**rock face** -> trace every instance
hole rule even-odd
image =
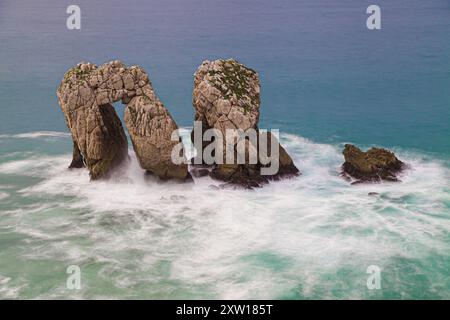
[[[206,128],[216,128],[220,130],[224,133],[226,129],[241,129],[256,128],[259,118],[260,96],[260,87],[258,75],[255,71],[243,65],[232,59],[228,60],[204,61],[197,70],[194,77],[193,105],[195,110],[195,120],[201,121],[206,124]]]
[[[273,139],[277,140],[277,143],[279,150],[278,149],[279,155],[279,169],[278,174],[273,177],[276,180],[280,178],[286,177],[290,177],[298,175],[300,173],[298,169],[295,165],[292,159],[287,152],[281,145],[273,134],[268,135],[267,147],[270,153],[271,152],[270,148],[271,144],[271,139]]]
[[[260,112],[260,86],[258,74],[253,70],[239,63],[234,59],[225,60],[205,61],[199,66],[194,76],[193,104],[195,111],[195,120],[202,122],[203,132],[208,129],[213,128],[221,132],[223,137],[226,137],[226,129],[239,129],[243,130],[252,129],[258,131],[258,124]],[[211,177],[217,179],[251,188],[273,179],[277,179],[283,176],[291,176],[299,173],[292,160],[285,150],[280,145],[280,170],[276,174],[269,176],[262,176],[259,169],[263,166],[260,162],[251,164],[247,162],[243,164],[234,163],[216,164],[211,173]],[[258,148],[255,144],[248,143],[246,150],[246,159],[248,159],[248,148]],[[202,149],[206,148],[208,143],[203,142]],[[232,148],[236,151],[236,144]],[[224,151],[227,147],[225,141]],[[270,144],[271,134],[268,139]],[[258,134],[258,145],[260,134]]]
[[[221,180],[234,185],[239,185],[248,188],[260,187],[261,185],[273,180],[280,180],[283,178],[289,178],[294,177],[300,174],[292,159],[287,152],[281,145],[273,134],[269,133],[267,136],[266,144],[269,156],[271,153],[271,140],[275,139],[278,146],[278,154],[279,168],[276,174],[270,175],[261,175],[261,169],[269,165],[264,165],[259,161],[255,164],[218,164],[211,172],[210,176],[218,180]],[[257,142],[257,144],[263,143],[259,135]],[[256,148],[258,147],[252,144],[249,148]],[[246,157],[248,157],[248,151],[246,148]]]
[[[345,161],[342,167],[343,173],[344,176],[351,177],[358,180],[353,183],[370,182],[377,182],[382,180],[391,181],[398,181],[397,174],[401,172],[405,167],[405,164],[396,157],[395,154],[387,150],[379,148],[372,148],[365,152],[354,146],[346,143],[343,153]]]
[[[125,113],[126,122],[139,162],[143,168],[163,178],[175,178],[184,179],[189,176],[186,165],[170,166],[167,161],[170,157],[169,145],[178,143],[170,141],[172,130],[177,128],[175,122],[154,93],[150,80],[144,70],[137,66],[128,67],[119,61],[114,61],[98,67],[89,63],[80,63],[66,73],[57,92],[58,100],[65,117],[66,122],[72,134],[74,146],[72,167],[82,167],[84,163],[90,171],[91,179],[98,179],[108,177],[114,169],[121,165],[127,158],[127,139],[120,120],[111,104],[120,100],[127,105]]]
[[[83,163],[83,158],[78,147],[78,146],[74,140],[73,143],[73,152],[72,161],[70,165],[69,164],[69,169],[76,168],[81,168],[85,166],[84,161]]]
[[[163,179],[176,178],[182,180],[188,178],[187,165],[175,165],[171,159],[171,153],[173,148],[179,141],[171,141],[171,135],[173,131],[178,129],[176,124],[162,104],[153,92],[145,96],[133,98],[125,110],[124,120],[130,134],[134,149],[141,167]]]

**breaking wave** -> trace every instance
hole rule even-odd
[[[124,179],[90,182],[86,169],[67,170],[70,154],[52,156],[34,154],[0,163],[0,200],[6,204],[0,211],[0,237],[15,235],[26,243],[10,250],[9,262],[1,262],[0,273],[8,285],[8,294],[0,290],[0,296],[55,298],[73,297],[92,298],[192,298],[254,299],[287,298],[450,298],[448,272],[450,260],[450,169],[446,163],[418,153],[396,150],[398,157],[412,166],[401,177],[401,183],[390,183],[351,185],[339,176],[342,145],[319,144],[295,135],[282,135],[281,141],[291,154],[302,175],[298,178],[271,183],[263,188],[255,190],[217,190],[210,187],[219,184],[207,177],[197,179],[191,184],[164,183],[144,176],[131,149],[131,161]],[[76,263],[87,275],[82,290],[75,293],[65,290],[65,267]],[[366,285],[366,268],[377,264],[382,270],[382,289],[370,291]],[[12,266],[24,260],[35,266],[20,274]],[[55,282],[44,291],[36,281],[45,278]]]
[[[10,138],[29,139],[34,139],[46,137],[60,138],[61,137],[71,137],[70,133],[65,132],[47,131],[35,131],[37,132],[33,132],[14,134],[4,134],[0,135],[0,138]]]

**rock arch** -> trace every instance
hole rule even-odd
[[[139,66],[128,66],[117,60],[99,66],[89,63],[80,63],[66,73],[57,91],[57,97],[73,139],[73,159],[70,167],[80,167],[86,164],[92,180],[108,177],[114,169],[128,159],[127,144],[126,136],[120,120],[111,104],[120,101],[126,105],[124,117],[125,123],[131,138],[140,166],[144,169],[164,179],[174,178],[183,180],[190,177],[186,164],[175,165],[171,160],[171,150],[179,141],[171,141],[171,133],[178,128],[175,122],[155,93],[147,73]]]

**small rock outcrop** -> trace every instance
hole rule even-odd
[[[344,177],[357,179],[354,183],[387,181],[398,181],[397,174],[401,172],[405,167],[405,164],[396,157],[394,153],[382,148],[372,148],[365,152],[362,151],[354,145],[346,144],[343,153],[345,160],[344,164],[342,166],[342,173]]]
[[[219,60],[211,61],[206,60],[200,65],[194,76],[193,105],[195,112],[195,121],[202,121],[202,137],[205,130],[213,128],[219,130],[225,138],[227,129],[240,129],[244,131],[251,129],[258,131],[258,145],[260,134],[258,130],[258,124],[260,113],[260,85],[258,73],[233,59],[225,60]],[[259,162],[255,164],[245,163],[246,164],[230,163],[218,164],[213,167],[210,176],[216,179],[250,188],[258,186],[262,183],[285,176],[291,176],[299,173],[292,160],[283,147],[279,146],[280,166],[278,173],[268,176],[261,175],[260,169],[263,165]],[[246,159],[248,159],[248,148],[257,148],[257,145],[248,145],[246,149]],[[208,143],[203,142],[201,153]],[[273,135],[269,135],[268,142],[270,151],[270,140]],[[223,150],[227,149],[225,141]],[[232,146],[236,151],[236,145]]]
[[[155,174],[164,179],[171,178],[185,179],[189,176],[186,163],[174,166],[166,161],[170,156],[169,145],[178,143],[170,140],[172,130],[177,128],[175,123],[155,94],[148,76],[144,70],[137,66],[128,67],[121,62],[116,60],[99,66],[89,63],[80,63],[66,73],[56,94],[67,124],[71,132],[74,144],[73,159],[70,167],[76,168],[86,165],[90,172],[91,179],[98,179],[108,177],[112,171],[128,159],[127,152],[127,139],[120,120],[111,104],[120,100],[127,105],[125,113],[126,122],[140,165],[146,170]]]

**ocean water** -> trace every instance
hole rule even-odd
[[[206,1],[76,1],[82,11],[82,30],[72,31],[65,29],[66,7],[73,3],[62,1],[0,0],[0,298],[93,298],[160,299],[164,298],[351,299],[450,299],[450,2],[445,0],[345,1]],[[81,60],[99,64],[116,59],[145,67],[158,94],[186,135],[194,117],[191,102],[193,74],[203,59],[234,58],[259,71],[262,86],[261,127],[280,129],[282,142],[303,174],[299,178],[273,183],[254,191],[211,189],[217,182],[204,177],[192,184],[182,185],[145,179],[130,148],[131,161],[124,179],[90,183],[87,170],[67,170],[71,157],[71,140],[56,98],[56,90],[66,70]],[[410,168],[401,175],[402,182],[353,186],[339,177],[343,144],[349,142],[365,148],[375,145],[392,149]],[[374,2],[382,8],[382,30],[370,31],[366,28],[366,7]],[[66,268],[74,264],[81,268],[81,290],[68,290]],[[381,289],[369,290],[367,268],[373,264],[381,269]],[[120,117],[124,107],[117,103]]]

